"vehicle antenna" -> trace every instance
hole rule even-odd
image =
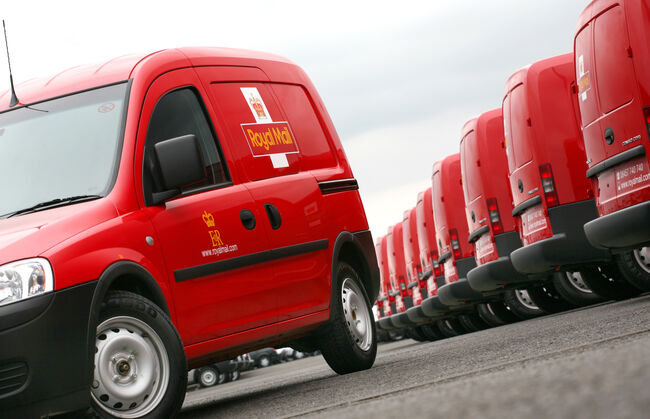
[[[7,56],[9,71],[10,81],[11,93],[11,97],[9,105],[9,107],[13,107],[19,103],[19,101],[16,95],[13,80],[10,61],[6,31],[5,22],[3,18],[3,26],[5,41]]]

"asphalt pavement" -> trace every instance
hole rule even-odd
[[[373,369],[343,376],[335,375],[321,357],[314,357],[243,373],[240,381],[188,392],[180,418],[291,418],[296,417],[349,418],[469,418],[650,418],[650,294],[626,301],[605,303],[434,342],[419,343],[409,339],[380,345]]]

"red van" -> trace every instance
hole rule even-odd
[[[648,154],[650,118],[650,53],[647,46],[650,41],[650,6],[645,1],[615,0],[597,0],[590,3],[580,16],[574,46],[574,60],[578,99],[588,167],[587,176],[593,181],[599,217],[587,223],[584,228],[589,241],[598,247],[615,249],[619,254],[615,256],[619,269],[632,284],[646,291],[650,291],[650,248],[646,247],[650,242],[650,175]]]
[[[470,120],[463,126],[460,147],[460,160],[466,217],[469,230],[468,242],[474,246],[474,253],[477,266],[467,273],[467,279],[471,287],[486,296],[493,296],[493,300],[479,305],[478,310],[484,320],[498,324],[517,320],[508,309],[522,318],[530,318],[542,313],[531,306],[523,295],[524,290],[514,291],[518,284],[527,284],[528,277],[516,271],[510,259],[510,253],[522,245],[512,213],[512,200],[508,179],[508,168],[505,150],[502,110],[499,108],[482,114]]]
[[[609,251],[593,247],[587,240],[582,225],[598,217],[590,181],[583,175],[586,168],[584,146],[578,121],[579,114],[576,95],[574,94],[573,59],[570,53],[537,62],[514,73],[506,82],[503,112],[510,187],[514,203],[512,214],[517,222],[523,246],[510,254],[515,268],[535,281],[548,279],[555,271],[567,271],[573,274],[556,275],[554,281],[557,291],[585,302],[595,299],[592,289],[604,296],[618,297],[626,284],[615,276],[610,278],[612,256]],[[557,311],[568,307],[550,285],[528,289],[529,294],[538,306],[547,311]]]
[[[387,247],[387,236],[382,236],[376,240],[375,250],[380,271],[380,289],[378,299],[377,297],[379,312],[379,320],[377,324],[382,330],[389,330],[394,328],[390,321],[390,317],[396,312],[395,299],[390,283],[390,275],[388,266]]]
[[[417,224],[417,210],[415,206],[413,208],[404,212],[404,216],[402,224],[403,230],[404,251],[407,277],[407,286],[411,291],[413,298],[413,306],[420,305],[423,299],[427,297],[426,281],[422,281],[422,266],[420,260],[420,254]]]
[[[446,157],[433,165],[432,184],[432,201],[438,246],[440,254],[438,263],[444,266],[445,285],[438,288],[438,296],[441,303],[451,308],[466,310],[468,313],[459,314],[459,319],[464,323],[474,323],[473,327],[466,324],[468,331],[477,330],[488,326],[477,315],[473,305],[476,302],[482,302],[486,299],[481,293],[472,289],[467,280],[467,273],[476,266],[473,246],[468,243],[468,228],[465,216],[465,204],[463,196],[460,160],[460,154],[457,153]]]
[[[413,306],[412,290],[407,287],[407,277],[404,255],[403,228],[401,221],[389,227],[387,237],[387,256],[391,287],[395,297],[396,311],[391,318],[392,325],[396,328],[405,328],[411,326],[406,311]]]
[[[444,273],[441,265],[438,264],[438,251],[435,234],[435,226],[433,218],[432,193],[432,188],[429,188],[418,194],[416,209],[417,230],[418,234],[418,241],[420,252],[420,261],[422,268],[422,274],[421,281],[426,281],[427,296],[437,295],[437,287],[444,285]]]
[[[7,417],[39,417],[91,407],[102,417],[171,417],[181,406],[186,390],[187,369],[218,362],[263,347],[289,344],[301,350],[320,348],[329,365],[339,374],[370,368],[376,355],[376,332],[371,307],[379,291],[379,268],[358,188],[339,139],[319,95],[305,73],[289,60],[269,54],[218,48],[185,48],[117,58],[100,65],[76,67],[48,78],[15,86],[19,103],[11,107],[9,91],[0,96],[0,149],[7,174],[0,181],[7,198],[0,205],[0,319],[0,412]]]

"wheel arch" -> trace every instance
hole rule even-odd
[[[103,271],[98,280],[93,295],[90,308],[90,316],[88,324],[88,354],[93,354],[94,350],[96,329],[98,321],[101,305],[106,296],[110,291],[117,290],[133,292],[152,301],[170,317],[170,309],[164,294],[158,283],[152,274],[145,268],[139,264],[131,261],[119,261],[110,265]],[[93,356],[88,356],[89,372],[90,376],[89,379],[92,379],[93,364]]]
[[[333,247],[332,258],[331,288],[330,307],[330,313],[332,313],[332,305],[336,298],[335,294],[336,292],[336,269],[338,262],[345,262],[352,266],[358,273],[372,306],[378,295],[379,291],[379,270],[376,257],[374,244],[369,230],[352,233],[345,231],[340,233],[336,239]]]

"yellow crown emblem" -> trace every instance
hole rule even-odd
[[[215,225],[214,219],[213,215],[209,213],[206,211],[203,212],[202,218],[205,223],[207,227],[214,227]]]

